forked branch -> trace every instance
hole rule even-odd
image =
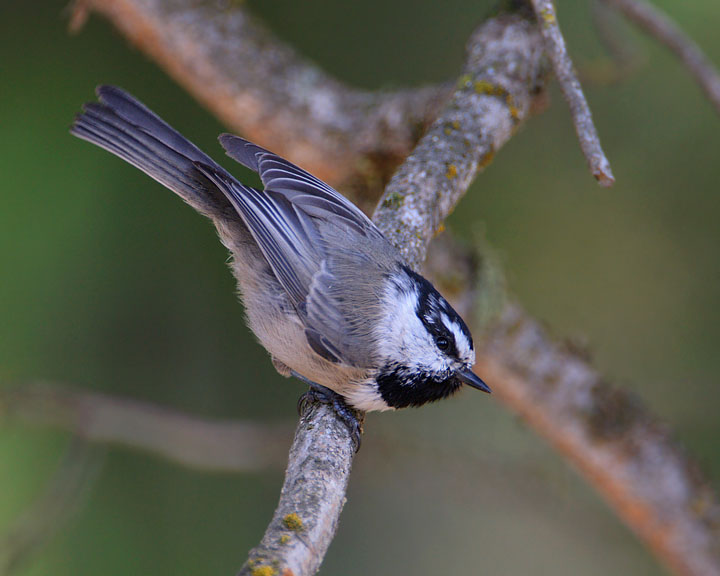
[[[252,39],[256,25],[241,8],[218,15],[209,3],[187,0],[82,0],[81,5],[103,12],[140,47],[149,53],[230,125],[333,182],[352,180],[383,136],[402,143],[384,157],[393,168],[414,142],[414,128],[433,114],[444,91],[371,97],[353,92],[346,98],[340,95],[344,89],[281,45],[272,57],[277,41],[261,34],[269,60],[259,53],[261,41],[252,48],[228,42],[244,33]],[[581,357],[556,342],[515,304],[506,305],[486,334],[487,345],[478,361],[478,370],[494,384],[497,396],[519,413],[583,472],[625,520],[667,564],[681,574],[720,575],[717,499],[661,426],[625,394],[609,389]],[[503,16],[489,21],[476,32],[470,45],[467,69],[448,105],[389,185],[376,212],[376,222],[416,267],[423,263],[427,244],[479,171],[526,117],[545,72],[541,55],[545,46],[563,48],[552,3],[536,0],[541,26],[517,16]],[[305,414],[296,433],[280,504],[260,547],[254,550],[242,573],[310,574],[318,567],[331,540],[343,502],[352,459],[352,443],[346,428],[327,407],[319,406]],[[612,178],[591,128],[588,159],[601,180]],[[590,121],[586,105],[574,113],[580,129]],[[286,94],[288,86],[300,91],[297,101],[275,96]],[[571,72],[567,86],[574,90],[571,62],[561,59]],[[352,136],[366,120],[370,129]],[[277,80],[279,91],[268,85],[267,77]],[[261,64],[252,73],[253,57]]]

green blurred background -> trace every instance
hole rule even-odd
[[[156,402],[207,417],[268,419],[293,422],[301,385],[278,377],[244,325],[225,255],[210,224],[136,169],[66,133],[70,120],[98,83],[115,83],[134,93],[217,158],[222,156],[215,139],[223,127],[105,22],[94,16],[78,36],[68,35],[66,1],[1,0],[0,19],[0,379],[3,383],[40,378]],[[480,228],[504,260],[511,291],[558,335],[588,340],[599,369],[611,380],[637,393],[674,431],[717,487],[720,474],[718,379],[720,372],[720,225],[720,119],[678,63],[653,42],[631,32],[644,64],[621,85],[586,82],[586,92],[618,182],[611,190],[600,189],[586,171],[564,103],[554,88],[551,108],[527,124],[478,180],[448,225],[467,238]],[[521,422],[490,397],[465,392],[455,399],[419,410],[369,416],[338,533],[321,572],[328,575],[465,573],[522,574],[663,574],[663,570],[579,477]],[[199,473],[123,449],[111,450],[85,506],[21,573],[26,575],[233,574],[263,532],[278,497],[282,471],[240,475]],[[347,2],[280,0],[248,3],[278,34],[340,78],[366,88],[388,88],[454,78],[461,67],[464,41],[489,8],[490,2],[418,0]],[[61,434],[15,426],[0,427],[0,531],[11,524],[42,490],[59,461],[68,438]],[[658,1],[720,64],[720,4],[717,0]],[[590,3],[560,1],[559,14],[580,71],[594,70],[605,55],[592,28]]]

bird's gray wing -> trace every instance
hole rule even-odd
[[[243,185],[210,166],[198,163],[197,168],[225,194],[244,221],[303,322],[308,343],[320,355],[330,361],[356,366],[367,365],[366,353],[358,344],[355,335],[360,333],[356,324],[371,323],[371,317],[363,318],[347,313],[353,311],[343,283],[339,282],[337,271],[342,266],[353,266],[352,260],[367,264],[367,258],[359,251],[338,249],[333,243],[339,233],[334,225],[330,227],[333,231],[327,232],[326,214],[305,210],[306,204],[293,202],[286,194],[273,189],[259,190]],[[360,243],[367,242],[368,238],[354,233]],[[356,274],[360,275],[365,272],[359,267]]]
[[[266,191],[279,192],[303,212],[310,216],[330,221],[337,225],[344,225],[351,231],[372,237],[382,238],[381,232],[361,210],[331,187],[314,176],[281,157],[239,137],[229,134],[222,134],[218,139],[228,155],[251,170],[258,172]]]
[[[244,185],[203,163],[197,163],[198,169],[222,191],[242,218],[282,286],[296,309],[303,308],[313,277],[317,272],[324,257],[316,228],[308,215],[297,209],[283,196],[269,191],[261,191]]]
[[[306,301],[306,334],[311,345],[320,354],[329,360],[360,367],[374,366],[377,353],[374,333],[381,311],[380,303],[388,269],[370,255],[375,253],[372,246],[348,247],[341,249],[334,245],[329,256],[322,262],[319,270],[314,276]]]

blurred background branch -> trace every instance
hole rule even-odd
[[[702,576],[720,574],[720,505],[717,496],[694,462],[676,442],[667,427],[648,411],[636,396],[608,384],[579,351],[553,339],[545,329],[515,302],[506,305],[499,320],[486,334],[477,363],[477,370],[492,382],[499,382],[497,396],[520,415],[570,461],[607,500],[616,512],[655,553],[661,562],[677,574]]]
[[[190,0],[75,0],[72,29],[79,30],[89,10],[98,12],[110,20],[132,43],[145,52],[230,128],[301,165],[310,172],[332,184],[351,188],[360,196],[377,197],[395,168],[411,150],[426,125],[432,120],[449,91],[447,86],[389,92],[372,92],[354,89],[331,77],[264,28],[241,3],[218,3]]]
[[[711,61],[694,41],[668,16],[652,4],[644,0],[600,0],[615,9],[645,32],[667,47],[679,58],[701,88],[716,110],[720,114],[720,75]]]
[[[110,395],[83,391],[57,384],[41,383],[25,383],[21,385],[0,388],[0,418],[10,424],[27,424],[66,431],[89,442],[120,446],[149,453],[187,467],[208,471],[255,472],[269,467],[274,468],[285,465],[287,445],[292,430],[285,424],[212,420],[195,417],[167,407]]]

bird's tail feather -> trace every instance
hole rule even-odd
[[[225,196],[196,166],[196,162],[208,165],[231,178],[229,174],[188,140],[142,104],[120,89],[112,86],[99,86],[96,91],[99,101],[85,104],[82,112],[78,114],[70,130],[72,134],[105,149],[138,168],[177,194],[198,211],[212,218],[225,217],[234,212]]]

